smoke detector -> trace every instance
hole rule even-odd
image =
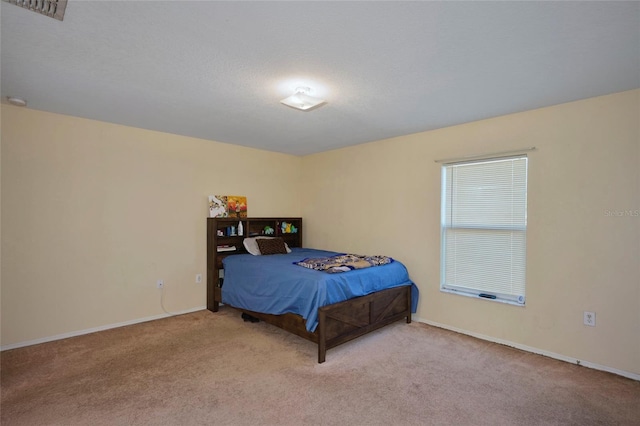
[[[15,106],[25,107],[27,105],[27,101],[24,99],[16,97],[8,96],[7,97],[7,102]]]
[[[62,21],[64,16],[67,0],[2,0],[8,3],[16,5],[21,7],[56,19]]]

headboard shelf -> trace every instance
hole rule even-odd
[[[254,218],[240,217],[228,218],[207,218],[207,309],[217,313],[219,305],[221,290],[219,277],[223,259],[228,256],[247,253],[243,245],[244,238],[258,236],[281,237],[291,247],[302,247],[302,217],[260,217]],[[240,222],[242,225],[242,235],[238,235]],[[270,227],[274,233],[268,233]]]

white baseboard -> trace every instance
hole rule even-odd
[[[598,364],[587,361],[581,360],[563,355],[544,350],[513,342],[465,330],[413,316],[414,320],[433,326],[478,338],[484,340],[516,348],[528,352],[545,356],[574,364],[577,364],[585,367],[608,372],[629,378],[640,382],[640,374],[633,373]]]
[[[2,351],[49,342],[87,334],[125,326],[146,322],[173,316],[185,314],[203,310],[207,307],[202,306],[171,313],[172,314],[165,313],[153,316],[112,324],[61,334],[13,344],[5,345],[0,347],[0,351]]]
[[[516,348],[528,352],[575,364],[594,369],[608,372],[635,380],[640,382],[640,374],[633,373],[594,363],[585,361],[548,351],[509,341],[492,337],[443,324],[421,318],[414,315],[412,319],[429,325],[467,335],[484,340]],[[39,344],[116,328],[160,319],[176,315],[180,315],[195,312],[206,309],[205,305],[169,314],[165,313],[153,316],[112,324],[46,337],[18,343],[1,346],[0,351],[2,351]]]

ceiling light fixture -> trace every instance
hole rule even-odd
[[[325,104],[327,101],[317,98],[313,97],[309,95],[310,91],[310,87],[297,87],[294,94],[280,101],[284,105],[303,111],[309,111]]]
[[[25,107],[27,105],[27,101],[21,98],[15,97],[7,96],[7,101],[11,104],[15,106]]]

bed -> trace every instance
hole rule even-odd
[[[325,362],[327,350],[392,322],[406,318],[407,323],[411,322],[411,311],[415,312],[418,290],[410,280],[406,269],[402,263],[394,261],[386,265],[340,273],[327,273],[299,266],[295,263],[305,259],[335,256],[339,253],[327,251],[293,247],[291,253],[258,256],[242,254],[225,257],[223,262],[224,272],[224,285],[220,288],[219,301],[243,312],[289,331],[318,344],[318,363]]]

